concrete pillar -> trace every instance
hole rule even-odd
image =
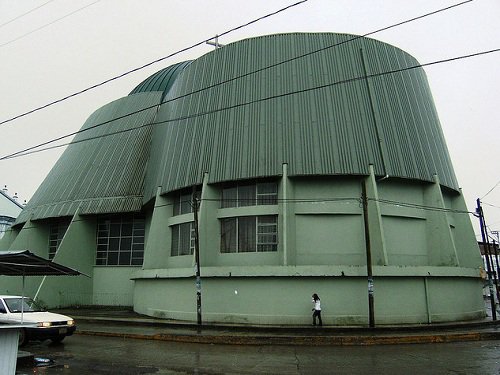
[[[168,264],[168,257],[170,256],[171,240],[171,232],[166,224],[168,220],[173,214],[173,201],[161,195],[161,187],[158,187],[156,196],[148,235],[146,240],[145,246],[143,267],[146,269],[150,269],[167,268]]]
[[[294,199],[293,183],[288,179],[288,164],[284,163],[282,167],[282,178],[279,187],[279,204],[278,202],[279,210],[280,223],[279,228],[279,236],[281,244],[280,249],[281,247],[283,253],[282,264],[286,266],[292,265],[296,265],[296,244],[295,237],[296,239],[295,220],[295,209],[296,205],[290,202]]]
[[[373,165],[369,166],[370,175],[366,179],[366,186],[368,202],[368,214],[370,237],[371,246],[372,264],[376,266],[388,265],[388,260],[384,235],[380,205],[378,200],[379,198],[377,186],[377,182],[375,177]]]
[[[446,211],[441,209],[446,209],[440,185],[438,176],[435,175],[433,184],[424,189],[424,206],[433,207],[437,209],[426,209],[426,227],[428,258],[429,265],[434,266],[460,266],[457,254]]]

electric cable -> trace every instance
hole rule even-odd
[[[350,83],[369,78],[381,77],[385,75],[403,72],[429,66],[456,61],[458,60],[480,56],[492,53],[500,52],[500,48],[491,50],[483,51],[471,54],[439,60],[431,62],[388,71],[355,77],[335,82],[274,95],[246,102],[240,103],[225,107],[192,114],[172,119],[149,123],[130,129],[124,129],[106,134],[87,138],[44,148],[36,149],[40,146],[34,146],[24,150],[0,157],[0,161],[17,157],[25,156],[31,154],[57,148],[63,147],[71,144],[75,144],[91,140],[123,133],[137,130],[148,127],[166,123],[182,121],[198,117],[205,116],[219,112],[258,103],[316,90],[324,89],[338,85]],[[73,134],[78,134],[88,129],[81,130]],[[93,128],[101,126],[101,124],[95,124]],[[44,144],[53,143],[49,141]],[[107,123],[114,120],[109,120]]]
[[[406,202],[388,200],[384,199],[366,198],[370,201],[373,201],[395,206],[407,208],[412,208],[427,211],[432,211],[447,212],[461,214],[474,214],[473,212],[465,210],[460,210],[449,208],[424,205]],[[313,198],[303,199],[286,198],[288,199],[280,198],[274,198],[272,202],[281,203],[290,203],[294,204],[299,203],[321,203],[344,202],[351,202],[362,203],[362,197],[346,197],[344,198]],[[204,201],[207,202],[217,202],[221,203],[228,202],[255,202],[259,200],[258,198],[251,198],[247,199],[237,198],[230,199],[224,198],[199,198],[200,202]],[[178,204],[190,203],[192,201],[190,200],[179,201],[179,202],[157,205],[154,207],[161,207],[172,206]],[[252,206],[254,205],[245,205],[245,207]]]
[[[150,66],[199,46],[203,45],[207,42],[215,38],[215,36],[196,43],[163,57],[157,59],[143,65],[130,70],[83,89],[51,102],[5,120],[0,121],[0,125],[3,125],[7,123],[23,117],[69,99],[104,85]],[[241,29],[262,20],[287,10],[308,1],[309,0],[302,0],[278,10],[255,19],[246,23],[225,31],[217,36],[220,37]]]
[[[2,24],[0,24],[0,28],[1,28],[23,17],[37,10],[50,3],[54,1],[55,0],[50,0],[46,2],[37,7],[34,8],[12,19]]]
[[[82,7],[63,16],[51,22],[41,26],[29,32],[22,35],[2,44],[0,44],[0,48],[19,40],[36,32],[54,24],[58,22],[87,8],[99,2],[101,0],[97,0],[92,3]]]
[[[464,210],[451,209],[451,208],[431,206],[405,202],[395,201],[384,199],[367,198],[370,201],[375,201],[381,203],[408,208],[412,208],[431,211],[439,211],[446,212],[459,213],[476,214],[470,211]]]
[[[315,50],[309,52],[301,55],[296,56],[268,66],[222,81],[185,94],[165,101],[160,104],[165,104],[209,89],[237,80],[286,63],[315,54],[334,47],[383,31],[417,20],[421,19],[428,16],[436,14],[467,3],[474,0],[468,0],[450,6],[399,22],[359,36]],[[80,130],[37,145],[10,155],[11,156],[41,147],[46,145],[63,139],[92,129],[100,125],[99,123],[94,126]],[[156,106],[157,104],[120,116],[108,121],[103,122],[102,125],[115,121],[140,112],[146,110],[150,109]],[[1,157],[0,160],[4,160]]]
[[[500,185],[500,179],[484,196],[479,199],[481,200],[491,193],[494,189]]]
[[[500,208],[500,206],[498,206],[491,204],[481,201],[482,204],[492,207],[496,208]]]

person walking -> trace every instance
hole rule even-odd
[[[319,327],[320,326],[322,326],[321,309],[321,303],[318,294],[314,293],[312,296],[312,302],[314,305],[313,310],[312,308],[313,314],[313,325],[316,326],[316,318],[318,318]]]

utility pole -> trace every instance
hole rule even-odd
[[[365,239],[366,253],[367,265],[368,287],[368,296],[369,318],[369,327],[371,328],[375,327],[374,308],[373,278],[372,272],[372,268],[371,247],[369,230],[368,209],[368,201],[366,189],[366,184],[364,180],[362,183],[362,199],[363,211],[364,225]]]
[[[197,188],[193,187],[192,204],[193,208],[194,220],[195,242],[195,267],[196,283],[197,315],[197,319],[198,329],[201,327],[202,323],[201,286],[200,264],[199,245],[198,217],[199,200],[196,193],[196,189]]]
[[[479,216],[482,239],[486,262],[488,278],[489,289],[490,299],[492,314],[492,319],[496,321],[496,309],[494,296],[492,276],[492,272],[491,267],[489,255],[490,251],[489,242],[487,238],[485,225],[484,220],[483,211],[481,205],[480,199],[478,197],[477,202],[477,207],[476,212]]]
[[[500,294],[499,281],[500,275],[498,271],[498,255],[497,246],[495,240],[493,240],[493,244],[492,245],[493,249],[493,253],[490,252],[491,266],[493,270],[495,286],[496,290],[497,300],[500,304]],[[495,259],[495,262],[492,260]]]

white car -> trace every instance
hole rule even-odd
[[[26,297],[16,296],[0,295],[0,323],[13,324],[18,325],[22,323],[28,326],[20,330],[19,345],[24,345],[30,340],[44,340],[49,339],[54,342],[61,342],[65,337],[73,334],[76,329],[75,321],[70,317],[63,315],[45,311],[36,305],[32,299]]]

